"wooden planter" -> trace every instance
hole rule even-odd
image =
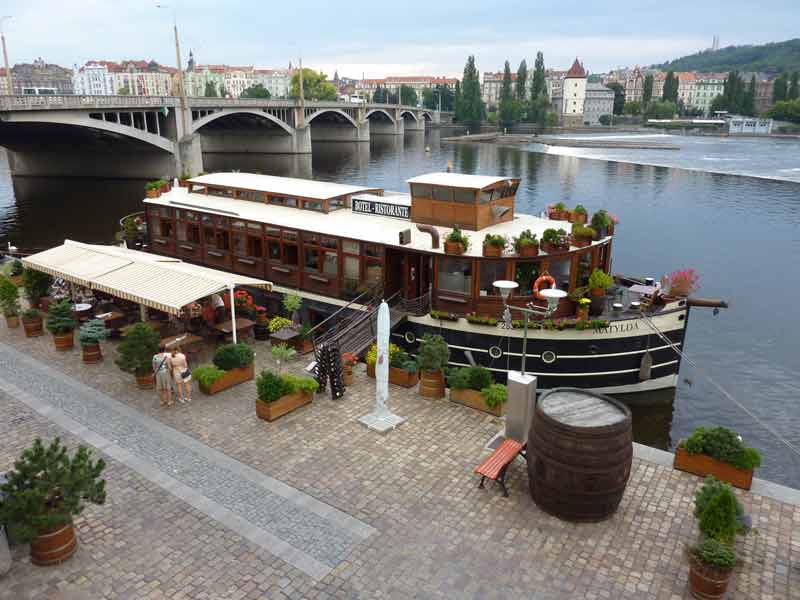
[[[691,454],[681,447],[679,442],[675,455],[673,465],[675,469],[701,476],[713,475],[718,480],[729,483],[736,487],[747,490],[751,489],[753,474],[753,469],[747,470],[739,469],[728,463],[722,462],[704,454]]]
[[[487,244],[483,244],[483,257],[502,257],[503,248],[502,246],[498,246]]]
[[[588,247],[592,242],[592,238],[588,237],[572,237],[572,245],[579,247]]]
[[[493,407],[488,407],[481,392],[473,389],[456,389],[450,388],[450,401],[456,403],[499,417],[503,415],[503,404]]]
[[[539,252],[539,245],[524,245],[526,246],[521,246],[517,254],[519,257],[526,258],[534,257],[538,256]]]
[[[374,378],[376,377],[375,368],[375,364],[367,363],[367,373],[368,377]]]
[[[21,275],[12,275],[7,278],[18,288],[24,287],[23,286],[23,276]]]
[[[100,344],[82,345],[82,361],[87,364],[96,364],[103,360]]]
[[[444,250],[446,254],[455,255],[460,255],[464,253],[465,249],[462,243],[456,242],[444,241]]]
[[[443,398],[445,395],[445,383],[443,371],[433,371],[421,370],[420,375],[419,394],[424,397],[435,398]]]
[[[30,320],[23,318],[22,321],[26,337],[30,338],[33,337],[38,337],[43,335],[43,320],[40,316],[39,318]]]
[[[146,197],[149,198],[156,198],[160,197],[161,193],[161,189],[150,189],[146,190]]]
[[[10,329],[14,328],[18,328],[20,321],[19,316],[14,315],[12,316],[5,316],[6,323],[8,328]]]
[[[587,213],[579,213],[571,212],[570,215],[569,222],[574,223],[585,224],[587,221]]]
[[[201,391],[208,395],[213,395],[241,383],[254,379],[254,365],[250,364],[249,366],[241,368],[236,368],[226,371],[224,375],[218,380],[209,386],[200,386]]]
[[[690,561],[689,587],[693,597],[705,600],[713,600],[725,598],[727,590],[732,573],[732,569],[722,569],[704,564],[692,556]]]
[[[403,387],[408,388],[414,387],[418,383],[419,379],[418,373],[412,373],[403,369],[389,366],[389,383]]]
[[[569,216],[569,211],[563,211],[555,209],[549,209],[548,214],[548,218],[551,220],[568,220]]]
[[[312,394],[309,392],[298,391],[282,397],[274,402],[268,403],[257,400],[255,402],[256,414],[258,418],[270,422],[303,406],[312,403]]]
[[[179,179],[179,187],[186,188],[188,188],[190,184],[188,179]]]
[[[71,350],[74,346],[74,331],[68,331],[70,332],[59,334],[54,334],[53,337],[55,347],[57,351],[67,351]]]
[[[32,563],[41,566],[55,565],[64,562],[73,555],[77,548],[77,539],[72,522],[64,525],[43,531],[30,543],[30,555]]]
[[[147,390],[154,389],[155,385],[154,374],[151,373],[143,375],[135,375],[136,384],[138,389]]]
[[[303,338],[298,336],[292,341],[292,345],[299,354],[303,354],[311,352],[314,348],[312,340]]]
[[[347,364],[343,362],[343,367],[342,376],[343,384],[348,387],[352,385],[353,381],[353,372],[352,365]]]
[[[591,288],[590,293],[593,296],[598,297],[602,297],[606,295],[606,291],[605,288]]]
[[[552,243],[542,242],[542,249],[549,254],[564,252],[569,250],[569,247],[558,246]]]
[[[170,191],[171,187],[170,183],[166,182],[162,183],[159,189],[160,193],[166,193]]]

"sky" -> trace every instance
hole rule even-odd
[[[557,0],[479,0],[392,1],[336,0],[253,1],[249,0],[165,0],[161,6],[154,0],[0,0],[0,16],[11,15],[3,24],[11,63],[29,62],[38,57],[70,68],[92,59],[151,59],[173,67],[176,61],[172,29],[173,20],[177,20],[184,64],[191,48],[198,63],[284,67],[302,55],[304,66],[355,78],[394,75],[461,75],[467,55],[475,54],[479,72],[501,70],[507,58],[514,70],[524,57],[531,66],[538,50],[543,52],[547,68],[568,68],[577,55],[590,72],[603,72],[616,67],[658,63],[709,47],[714,34],[720,36],[722,46],[782,41],[800,35],[796,0],[763,0],[757,3],[734,0],[665,1],[639,0]]]

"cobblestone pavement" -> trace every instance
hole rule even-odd
[[[108,473],[109,500],[103,507],[90,507],[77,523],[82,542],[77,556],[59,567],[41,568],[30,565],[25,547],[16,547],[13,571],[0,582],[0,598],[465,598],[685,598],[688,572],[683,548],[697,537],[692,498],[700,478],[635,458],[627,490],[617,513],[604,523],[578,525],[565,523],[540,511],[529,497],[524,461],[518,460],[510,470],[509,500],[502,497],[494,484],[481,491],[472,470],[484,455],[484,445],[502,426],[496,418],[441,400],[422,399],[414,392],[391,386],[390,408],[409,420],[385,437],[367,430],[355,420],[371,409],[373,386],[362,370],[341,402],[318,394],[313,404],[270,424],[254,417],[255,385],[250,382],[209,398],[197,393],[192,404],[161,410],[153,392],[137,391],[130,376],[120,372],[108,358],[100,365],[82,365],[78,350],[56,354],[49,337],[25,339],[21,330],[0,329],[0,340],[66,375],[268,477],[281,482],[374,528],[373,533],[319,556],[338,563],[320,580],[298,569],[110,456]],[[741,560],[731,590],[733,598],[800,598],[800,508],[755,494],[737,492],[759,531],[737,542]],[[59,427],[2,388],[0,434],[0,470],[7,469],[32,438],[63,433]],[[26,373],[14,372],[28,393],[48,393]],[[256,343],[258,368],[270,365],[268,345]],[[113,343],[103,344],[106,357],[113,356]],[[299,373],[305,362],[297,361],[289,367]],[[134,449],[146,458],[148,448]],[[71,445],[80,440],[68,434]]]

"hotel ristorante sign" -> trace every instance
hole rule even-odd
[[[361,199],[352,199],[352,213],[371,214],[396,218],[410,220],[410,206],[408,205],[390,203]]]

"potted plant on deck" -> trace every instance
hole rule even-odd
[[[611,234],[610,230],[613,224],[609,214],[605,209],[600,209],[592,215],[591,226],[596,232],[597,239],[602,239]]]
[[[586,247],[590,245],[596,235],[595,229],[579,223],[574,223],[571,228],[572,240],[572,244],[577,247]]]
[[[217,349],[213,358],[213,365],[202,365],[192,370],[192,377],[197,380],[202,393],[213,395],[241,383],[254,379],[254,362],[255,354],[252,348],[244,343],[222,345]]]
[[[464,367],[453,370],[447,379],[450,389],[450,401],[498,416],[502,415],[503,404],[507,396],[506,386],[499,384],[493,384],[491,373],[488,368],[476,366],[472,367]]]
[[[595,316],[601,315],[605,306],[605,300],[606,290],[613,285],[613,279],[601,269],[594,269],[590,275],[588,281],[591,296],[590,315]]]
[[[19,328],[19,314],[20,310],[19,297],[19,291],[16,285],[8,278],[0,277],[0,309],[2,310],[8,328]]]
[[[505,236],[497,234],[489,234],[487,233],[483,242],[483,256],[488,257],[501,257],[504,249],[508,243],[508,238]]]
[[[670,274],[669,281],[670,286],[668,295],[684,297],[688,295],[699,287],[699,275],[694,268],[687,268],[674,271]]]
[[[41,312],[37,309],[31,308],[22,312],[22,322],[25,334],[27,338],[43,336],[43,320]]]
[[[31,308],[38,308],[43,297],[47,296],[53,281],[52,277],[45,273],[30,269],[23,270],[23,285],[25,290],[25,294],[30,304]]]
[[[318,384],[315,379],[307,377],[300,377],[289,374],[281,375],[264,369],[256,380],[257,394],[255,405],[257,417],[270,422],[302,406],[312,402],[313,394],[318,390]]]
[[[589,309],[592,301],[588,298],[582,297],[577,302],[576,316],[576,320],[581,321],[588,320],[589,316]]]
[[[135,375],[137,387],[141,389],[152,389],[154,385],[152,358],[157,353],[160,341],[160,336],[152,327],[144,323],[135,323],[128,328],[118,348],[118,356],[115,362],[122,370]]]
[[[12,470],[6,473],[7,482],[0,487],[4,499],[0,504],[0,525],[6,526],[13,537],[20,542],[30,542],[31,563],[42,566],[61,563],[69,558],[77,548],[77,539],[73,525],[73,518],[83,512],[86,502],[103,504],[106,498],[105,483],[100,476],[106,465],[101,458],[93,462],[91,451],[81,445],[71,457],[57,437],[46,447],[38,437],[31,447],[24,451]]]
[[[533,234],[530,229],[526,229],[513,238],[513,244],[516,254],[521,257],[536,257],[539,253],[539,244],[537,240],[536,234]]]
[[[73,314],[73,307],[71,301],[66,299],[51,305],[48,314],[46,326],[48,330],[52,333],[55,347],[59,351],[66,351],[74,348],[74,330],[77,324]]]
[[[342,376],[343,382],[345,386],[351,386],[353,382],[353,368],[358,361],[358,357],[354,353],[348,352],[344,352],[341,356],[341,360],[343,367]]]
[[[706,538],[689,548],[690,573],[689,578],[690,591],[694,597],[704,599],[724,599],[736,562],[736,555],[733,547],[712,538]]]
[[[585,207],[581,204],[577,204],[570,214],[570,220],[572,223],[585,224],[588,219],[588,215]]]
[[[545,252],[550,253],[564,252],[569,250],[569,238],[567,232],[563,229],[547,228],[542,235],[542,247]]]
[[[461,231],[459,227],[454,227],[452,231],[446,236],[444,244],[444,250],[446,254],[457,255],[463,254],[469,250],[470,244],[470,240],[468,236]]]
[[[405,351],[395,344],[389,344],[389,383],[405,387],[412,387],[418,383],[417,365]],[[367,375],[372,378],[375,378],[375,368],[377,360],[377,345],[373,343],[366,355]]]
[[[549,219],[554,220],[567,220],[569,217],[569,212],[563,202],[559,202],[549,207],[548,214]]]
[[[703,476],[712,475],[718,479],[740,488],[749,490],[752,484],[753,470],[761,465],[761,456],[758,450],[744,445],[740,436],[726,427],[717,427],[711,428],[699,427],[685,440],[678,441],[673,465],[675,469]]]
[[[146,198],[158,198],[161,194],[161,180],[149,181],[145,186]]]
[[[18,288],[23,286],[23,276],[24,268],[22,262],[18,259],[14,259],[11,265],[9,276],[9,280]]]
[[[82,359],[84,363],[91,364],[100,362],[103,359],[100,345],[100,341],[106,339],[110,333],[104,321],[99,319],[92,319],[80,326],[78,333],[78,340],[82,350]]]
[[[421,340],[417,358],[417,365],[420,372],[419,394],[425,397],[442,398],[445,394],[445,386],[444,369],[448,365],[450,353],[449,348],[443,337],[439,335],[429,334],[424,334]]]

